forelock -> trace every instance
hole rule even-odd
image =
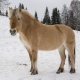
[[[17,17],[19,17],[18,10],[19,9],[10,9],[12,10],[8,10],[8,17],[10,18],[14,16]]]
[[[16,16],[16,10],[18,9],[14,9],[12,15],[12,16]]]

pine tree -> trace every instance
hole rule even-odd
[[[75,29],[78,30],[78,26],[80,25],[80,1],[78,0],[72,0],[70,6],[71,10],[73,10],[73,14],[76,19],[75,22],[76,20],[76,24]]]
[[[24,9],[24,5],[20,3],[19,4],[19,8]]]
[[[71,10],[69,14],[69,25],[71,28],[75,30],[76,23],[76,19],[72,10]]]
[[[52,12],[51,20],[51,24],[60,24],[61,22],[59,10],[56,9],[58,8],[54,8]]]
[[[63,5],[63,9],[61,15],[61,19],[63,24],[68,25],[69,25],[69,10],[67,6],[65,5]]]
[[[1,9],[0,11],[0,16],[1,14]]]
[[[57,12],[57,20],[58,24],[61,24],[61,19],[59,9]]]
[[[22,3],[21,8],[22,9],[24,9],[24,5]]]
[[[57,12],[57,8],[56,8],[54,9],[53,9],[51,18],[51,22],[52,24],[56,24],[56,20]]]
[[[48,24],[51,24],[51,21],[49,16],[48,20]]]
[[[27,11],[27,6],[26,9]]]
[[[22,5],[23,4],[19,3],[19,8],[23,9],[22,8]]]
[[[8,16],[8,11],[6,9],[6,16]]]
[[[48,7],[46,7],[45,14],[43,20],[43,24],[50,24],[51,22],[49,14]]]
[[[36,20],[38,20],[38,16],[36,10],[35,12],[35,16]]]

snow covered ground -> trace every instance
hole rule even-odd
[[[18,37],[18,35],[14,36],[11,36],[9,32],[9,22],[8,18],[4,17],[0,17],[0,80],[80,80],[80,32],[76,32],[75,30],[76,40],[76,73],[74,74],[70,74],[69,71],[68,60],[66,59],[65,69],[64,73],[58,74],[56,74],[56,72],[60,64],[60,57],[57,50],[47,52],[45,51],[39,51],[38,58],[38,66],[39,74],[37,75],[30,75],[30,71],[29,73],[30,67],[30,62],[28,54],[26,50],[20,41]],[[66,54],[67,56],[67,52],[66,50]]]

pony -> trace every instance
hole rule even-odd
[[[59,73],[57,74],[64,72],[64,66],[66,57],[65,53],[65,49],[67,49],[69,58],[70,70],[69,72],[71,73],[75,73],[75,35],[73,30],[68,26],[61,24],[49,25],[45,25],[40,22],[37,20],[26,10],[18,8],[14,9],[9,7],[8,12],[8,16],[10,20],[10,32],[12,36],[16,35],[16,33],[19,33],[19,36],[20,40],[23,44],[27,51],[28,51],[31,63],[31,70],[30,68],[31,75],[39,74],[38,73],[37,64],[37,60],[38,50],[43,50],[48,51],[58,49],[60,55],[61,61],[60,65],[56,73]]]

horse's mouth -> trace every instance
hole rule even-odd
[[[15,30],[10,30],[11,35],[14,36],[16,35],[16,30],[14,29]]]

